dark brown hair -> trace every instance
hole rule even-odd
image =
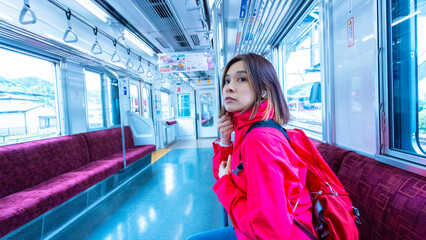
[[[290,117],[289,110],[278,80],[277,74],[272,64],[262,56],[252,53],[247,54],[241,54],[236,56],[229,61],[225,67],[222,78],[222,92],[224,87],[225,76],[232,65],[237,62],[242,61],[247,71],[249,84],[253,91],[255,96],[253,103],[246,109],[242,111],[244,112],[252,108],[253,108],[250,118],[253,118],[256,114],[261,103],[268,99],[268,103],[263,120],[268,119],[269,113],[273,108],[275,114],[274,121],[281,125],[289,123]],[[220,118],[227,113],[226,109],[223,106],[220,111]],[[266,89],[267,93],[265,98],[261,97]]]

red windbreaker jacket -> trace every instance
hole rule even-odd
[[[235,137],[233,146],[221,147],[216,140],[214,144],[213,173],[217,181],[213,187],[213,189],[232,220],[238,239],[310,239],[298,227],[293,224],[294,217],[313,233],[312,218],[312,205],[307,187],[305,183],[307,168],[295,153],[282,133],[278,129],[263,127],[254,129],[244,138],[245,133],[254,122],[261,121],[267,104],[266,100],[261,104],[258,112],[254,118],[250,119],[251,110],[245,112],[232,114],[234,123]],[[243,161],[244,169],[236,175],[232,172],[218,179],[218,171],[220,163],[227,160],[232,153],[232,171]],[[273,118],[274,114],[272,110],[268,117]],[[293,214],[293,209],[298,200],[297,208]]]

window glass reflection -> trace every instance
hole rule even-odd
[[[319,22],[319,8],[318,3],[304,18],[288,37],[284,41],[282,45],[284,60],[284,73],[285,91],[291,115],[291,120],[290,124],[301,128],[310,130],[318,133],[322,133],[322,114],[321,91],[321,75],[320,52],[320,42],[319,33],[320,29]]]

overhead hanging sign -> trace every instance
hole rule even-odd
[[[350,47],[354,45],[354,17],[352,17],[347,21],[347,25],[348,41],[348,47]]]
[[[200,71],[209,71],[214,70],[214,63],[211,55],[204,56],[204,53],[166,53],[162,54],[159,54],[159,66],[160,72],[179,72]]]

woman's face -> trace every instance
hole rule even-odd
[[[224,85],[222,89],[222,93],[224,98],[224,104],[226,111],[231,112],[239,112],[246,109],[253,103],[254,99],[254,91],[250,86],[248,80],[248,74],[246,69],[242,61],[238,61],[231,66],[225,76]]]

